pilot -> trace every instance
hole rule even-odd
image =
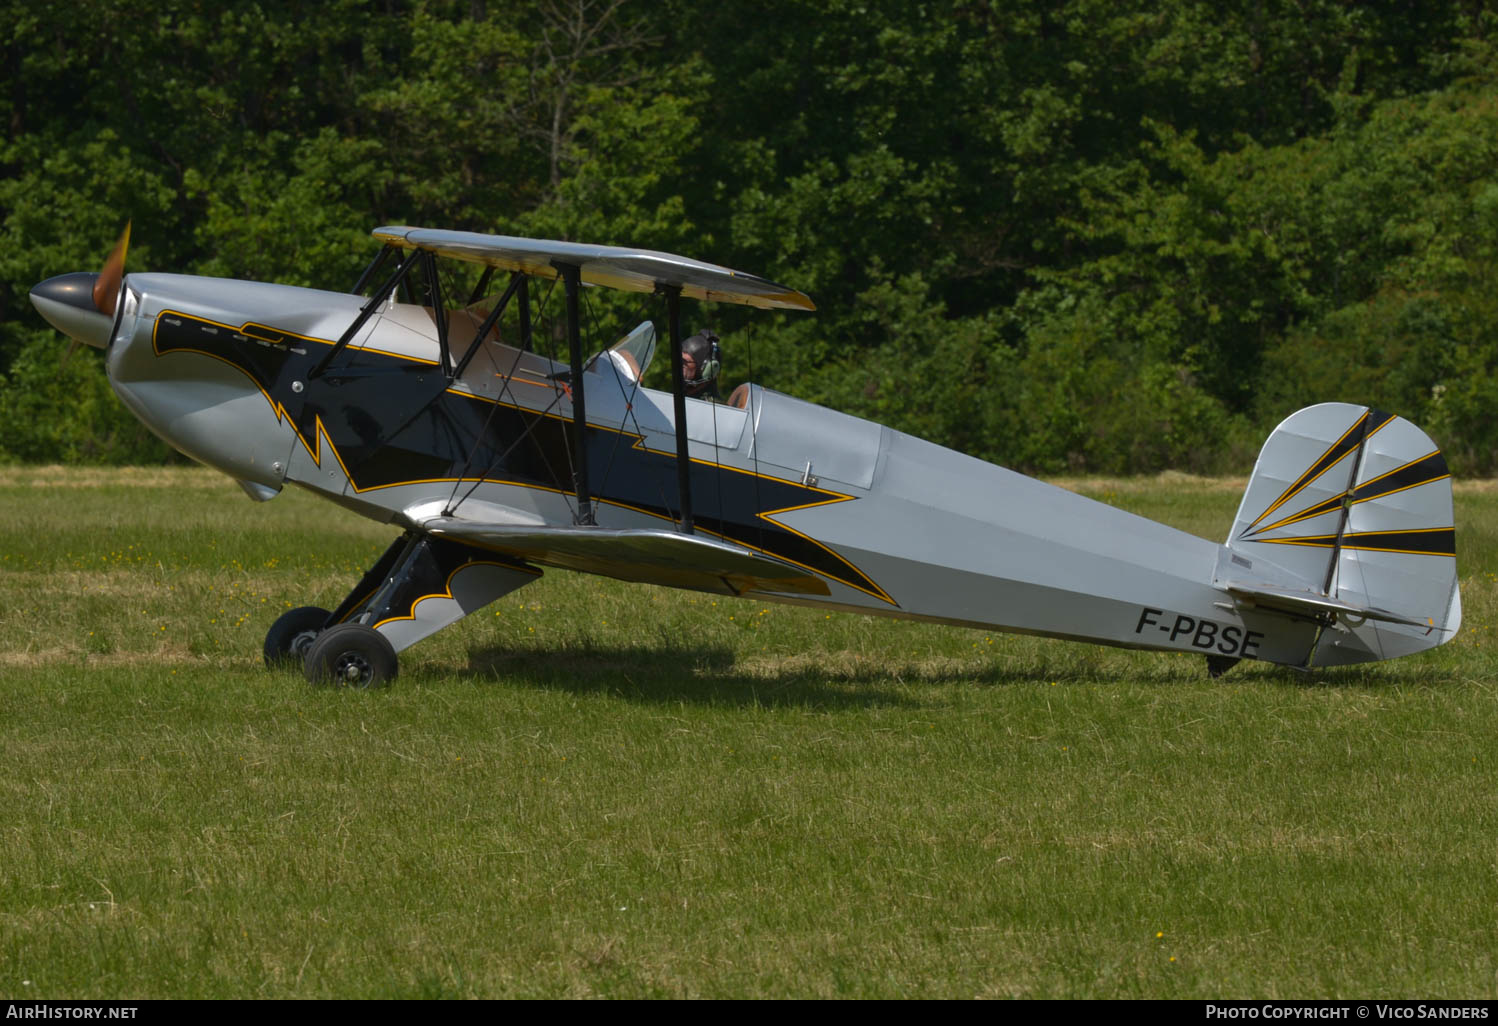
[[[721,365],[721,355],[718,336],[709,329],[702,329],[682,342],[682,356],[684,387],[685,394],[692,397],[711,399],[717,399],[716,384]]]

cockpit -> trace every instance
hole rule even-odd
[[[692,396],[686,386],[679,302],[684,297],[776,308],[810,309],[807,297],[762,279],[668,254],[396,227],[375,232],[389,243],[355,288],[369,298],[314,374],[360,361],[359,354],[403,357],[413,388],[432,395],[430,412],[414,412],[402,421],[444,436],[459,480],[530,480],[574,500],[576,524],[593,524],[599,500],[617,517],[627,510],[660,509],[691,533],[695,505],[712,521],[730,489],[750,488],[765,475],[811,487],[822,477],[866,488],[872,479],[880,445],[879,428],[748,383],[738,384],[726,398]],[[597,339],[609,322],[629,324],[601,348],[584,343],[584,328]],[[669,339],[670,373],[651,372],[662,333]],[[478,399],[473,408],[440,397]]]

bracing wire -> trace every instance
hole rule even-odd
[[[560,278],[552,278],[532,319],[534,339],[534,323],[545,320],[548,350],[546,358],[552,366],[556,366],[556,342],[553,317],[548,311],[549,303]],[[567,489],[575,480],[575,468],[573,464],[573,447],[569,444],[565,446],[568,475],[565,480],[560,477],[548,458],[544,449],[538,446],[535,451],[546,466],[553,479],[562,485],[562,494],[570,512],[575,519],[577,510],[569,498]],[[559,379],[554,372],[549,378],[555,393],[554,400],[543,412],[548,412],[559,403],[563,395],[571,398],[570,385],[559,384]]]
[[[634,400],[638,394],[641,382],[636,378],[631,389],[626,391],[615,366],[614,378],[624,404],[627,421],[633,423],[636,435],[643,439],[643,432],[634,413]],[[621,431],[616,433],[602,477],[598,487],[601,491],[606,485],[618,452],[626,422],[621,420]],[[586,292],[583,292],[583,305],[590,321],[595,339],[603,338],[596,311]],[[600,351],[595,360],[608,358],[606,349]]]
[[[713,394],[715,398],[709,401],[713,425],[714,465],[714,480],[716,488],[718,533],[721,538],[726,521],[723,499],[723,474],[721,460],[721,449],[718,432],[719,404],[716,398],[718,394],[716,379],[713,383]],[[721,375],[721,365],[718,373]]]
[[[464,474],[487,433],[490,423],[501,404],[508,405],[520,412],[523,417],[530,415],[528,424],[515,440],[492,457],[479,475],[473,479],[467,491],[454,500],[464,480],[464,475],[455,480],[448,508],[449,514],[469,498],[488,477],[489,473],[523,442],[534,439],[535,431],[558,405],[566,391],[552,378],[554,394],[551,402],[539,412],[533,411],[521,403],[510,387],[513,376],[524,354],[517,350],[508,373],[500,375],[502,383],[499,400],[495,402],[464,466]],[[543,296],[533,320],[542,320],[546,315],[547,305],[557,282],[553,279]],[[535,451],[542,461],[552,479],[562,483],[543,446],[537,445]],[[564,487],[561,492],[570,512],[576,513]]]
[[[666,480],[664,476],[656,476],[657,493],[660,499],[661,507],[669,513],[673,508],[666,491]],[[679,527],[682,522],[681,514],[683,512],[679,505],[676,509],[676,515],[672,517],[673,525]],[[669,316],[662,319],[666,326],[667,336],[671,332]],[[675,340],[668,337],[665,341],[670,347],[677,344]],[[657,351],[661,348],[659,336],[657,336]],[[678,495],[678,504],[682,497]],[[668,356],[674,357],[668,351]],[[642,378],[644,372],[642,368]]]
[[[497,401],[492,405],[470,447],[459,472],[456,476],[444,515],[451,515],[463,500],[454,501],[461,484],[466,477],[473,460],[487,435],[500,405]],[[456,275],[445,265],[439,265],[445,278],[444,290],[447,295],[456,295]],[[502,376],[501,398],[508,390],[508,382],[520,360],[518,351],[507,376]],[[487,268],[480,281],[481,286],[489,281],[493,268]],[[468,308],[481,297],[476,296],[458,313],[469,314]],[[500,327],[497,319],[492,329],[497,340],[500,336]],[[482,345],[482,339],[475,339],[472,345]],[[487,474],[487,467],[485,473],[479,476],[481,481]],[[449,317],[449,326],[455,318]],[[471,490],[464,498],[472,494]],[[476,331],[479,325],[474,325]],[[522,439],[526,432],[522,432]]]
[[[750,385],[745,406],[746,413],[749,419],[750,441],[750,448],[754,469],[753,477],[754,485],[754,506],[756,514],[754,518],[757,547],[764,549],[762,506],[760,491],[760,476],[758,454],[756,397],[753,388],[754,375],[753,364],[753,346],[754,328],[752,324],[747,327],[745,332],[748,376],[746,380]]]
[[[478,476],[474,479],[467,492],[446,512],[449,516],[460,505],[470,497],[480,484],[486,480],[490,471],[507,457],[523,442],[533,434],[534,429],[542,420],[559,402],[559,398],[554,398],[520,434],[503,450],[496,453]],[[461,480],[455,484],[454,493]]]
[[[494,418],[500,407],[500,402],[496,401],[492,404],[483,424],[475,438],[462,467],[454,482],[445,515],[450,515],[455,512],[458,505],[472,494],[472,489],[460,500],[454,500],[479,448],[488,434]],[[509,381],[519,363],[520,355],[517,351],[508,375],[502,377],[500,400],[507,394],[515,397],[509,391]],[[481,482],[492,467],[492,460],[490,465],[477,479]],[[533,425],[528,425],[521,435],[521,440],[530,431]]]

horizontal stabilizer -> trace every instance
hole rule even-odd
[[[826,596],[830,593],[825,581],[805,570],[714,539],[662,530],[567,527],[509,526],[441,516],[421,522],[420,529],[539,564],[610,576],[624,580],[732,594],[756,592]]]
[[[1228,581],[1223,587],[1234,597],[1256,607],[1314,617],[1329,615],[1350,618],[1356,621],[1373,620],[1409,625],[1434,630],[1434,623],[1420,621],[1390,611],[1372,607],[1360,606],[1321,594],[1263,585]]]

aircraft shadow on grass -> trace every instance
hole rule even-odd
[[[647,647],[592,646],[562,651],[490,647],[473,650],[459,677],[472,682],[527,686],[584,695],[608,693],[646,704],[798,706],[809,708],[918,708],[931,704],[922,697],[922,688],[958,683],[984,687],[1055,685],[1059,687],[1144,685],[1173,687],[1201,685],[1201,677],[1186,665],[1143,666],[1121,674],[1116,668],[1087,665],[1007,665],[1001,660],[978,667],[932,667],[917,660],[861,665],[790,666],[780,669],[742,667],[728,647],[702,648],[662,645]],[[1314,674],[1287,668],[1266,666],[1236,684],[1280,684],[1326,690],[1452,685],[1461,681],[1460,673],[1427,667],[1345,667]]]
[[[523,651],[499,647],[474,650],[460,676],[468,680],[512,686],[519,685],[579,694],[609,693],[647,704],[740,705],[788,705],[816,708],[921,707],[919,697],[900,690],[909,682],[896,671],[875,667],[831,670],[825,667],[798,667],[775,671],[748,671],[738,666],[732,650],[726,647],[692,648],[665,645],[645,647],[592,646],[561,651]]]

